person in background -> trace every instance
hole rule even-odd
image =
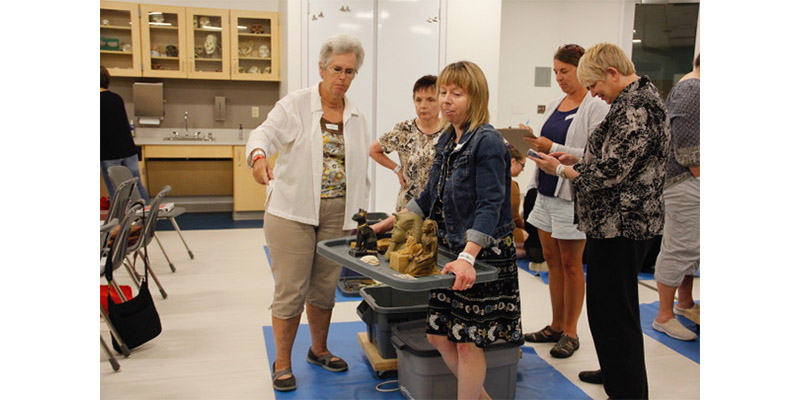
[[[401,187],[397,197],[396,211],[402,210],[408,202],[420,194],[427,183],[434,154],[434,147],[441,132],[441,124],[439,113],[438,95],[436,91],[436,76],[426,75],[417,80],[414,85],[412,95],[417,116],[418,117],[396,124],[393,129],[383,135],[370,146],[370,156],[379,164],[393,171],[397,176]],[[396,150],[399,154],[400,164],[395,164],[386,154]]]
[[[346,236],[357,224],[350,218],[361,208],[366,209],[369,201],[368,154],[370,136],[365,115],[345,96],[364,59],[364,49],[357,37],[347,34],[338,34],[328,38],[322,45],[318,65],[321,82],[317,85],[290,93],[278,102],[261,125],[251,132],[246,148],[248,165],[252,168],[255,181],[268,186],[264,220],[265,237],[270,250],[275,288],[272,306],[272,322],[276,351],[272,377],[273,387],[279,391],[296,390],[296,381],[291,369],[291,353],[302,313],[305,308],[312,343],[305,360],[335,373],[348,370],[348,364],[328,350],[327,341],[336,289],[342,266],[315,254],[317,241]],[[280,152],[280,158],[273,171],[266,158]]]
[[[538,331],[525,334],[526,342],[552,342],[556,343],[550,351],[551,356],[559,358],[571,357],[580,345],[577,330],[577,324],[583,305],[585,290],[585,281],[583,267],[583,257],[586,235],[579,230],[574,218],[573,188],[569,180],[544,173],[534,164],[534,172],[527,188],[538,192],[535,204],[527,222],[537,228],[549,274],[549,287],[552,315],[551,323]],[[554,55],[553,68],[557,82],[565,95],[552,102],[547,108],[540,136],[525,139],[534,150],[547,153],[566,152],[577,157],[582,156],[588,135],[603,121],[610,107],[599,99],[593,97],[577,79],[577,66],[585,51],[581,46],[574,44],[560,46]],[[519,127],[532,131],[526,124]]]
[[[133,139],[123,99],[117,94],[109,90],[110,75],[107,69],[101,65],[100,71],[100,163],[102,176],[110,198],[113,198],[116,189],[111,180],[107,169],[113,166],[124,166],[131,170],[133,176],[140,179],[137,185],[141,198],[149,204],[149,196],[141,180],[138,162],[137,149]]]
[[[612,106],[603,121],[589,136],[582,159],[566,152],[538,153],[540,158],[530,157],[544,173],[571,180],[574,186],[578,228],[587,235],[586,250],[587,275],[586,286],[587,315],[601,370],[580,372],[579,379],[589,382],[602,382],[609,398],[643,399],[649,396],[639,310],[638,273],[655,236],[663,232],[664,210],[662,197],[670,138],[666,110],[658,90],[647,76],[639,77],[633,64],[618,45],[602,43],[591,47],[579,61],[577,70],[578,80],[593,94]]]
[[[517,258],[525,258],[526,256],[524,245],[528,235],[524,228],[524,222],[520,214],[521,193],[519,188],[519,184],[513,179],[511,181],[511,202],[512,220],[515,226],[513,232]],[[511,144],[507,144],[511,157],[511,165],[510,170],[512,178],[516,178],[524,169],[526,161],[526,157]]]
[[[659,296],[659,311],[652,323],[654,329],[678,340],[695,340],[698,336],[678,321],[674,315],[683,315],[687,310],[696,307],[692,294],[694,275],[699,268],[700,258],[700,68],[699,55],[695,58],[693,71],[686,75],[672,88],[666,102],[671,130],[671,136],[669,158],[666,165],[666,180],[664,192],[665,220],[663,237],[659,254],[656,262],[655,275]],[[679,302],[673,307],[673,300],[677,289]]]
[[[459,256],[443,267],[442,273],[454,273],[455,279],[452,288],[431,290],[427,319],[426,337],[437,348],[447,366],[457,378],[458,399],[490,398],[483,387],[487,369],[484,347],[500,339],[519,344],[523,342],[520,318],[520,300],[511,215],[511,191],[510,155],[502,137],[488,122],[488,85],[482,70],[470,61],[459,61],[444,68],[438,79],[439,100],[443,116],[448,122],[436,145],[436,153],[427,186],[419,196],[407,204],[407,211],[435,220],[438,225],[439,245]],[[477,259],[498,268],[498,280],[477,284],[474,264]],[[372,226],[378,234],[390,229],[395,219],[391,216]]]

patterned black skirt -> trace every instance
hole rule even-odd
[[[473,342],[478,347],[482,348],[500,339],[519,344],[523,343],[521,320],[519,286],[513,235],[510,233],[495,246],[483,249],[479,254],[477,259],[497,268],[499,275],[497,280],[483,283],[477,283],[467,290],[459,291],[448,289],[433,289],[430,294],[426,333],[447,336],[451,342]]]

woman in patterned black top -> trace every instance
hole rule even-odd
[[[578,78],[593,94],[610,104],[610,110],[603,122],[590,134],[582,160],[568,153],[539,154],[542,159],[534,159],[538,167],[549,174],[572,180],[576,196],[576,212],[579,228],[587,234],[586,254],[587,272],[587,314],[601,370],[581,372],[580,379],[590,381],[602,381],[609,398],[641,399],[649,397],[639,310],[637,276],[655,236],[661,233],[664,220],[662,196],[669,143],[669,130],[664,103],[657,89],[647,77],[637,77],[634,65],[619,47],[613,44],[601,43],[589,49],[579,62]]]
[[[413,99],[417,117],[397,124],[371,145],[370,150],[370,156],[379,164],[393,171],[397,176],[401,187],[397,197],[396,211],[402,210],[408,202],[420,194],[427,183],[434,156],[434,147],[441,132],[438,96],[436,92],[436,76],[426,75],[417,80],[413,89]],[[396,150],[399,156],[400,164],[395,163],[386,154]]]

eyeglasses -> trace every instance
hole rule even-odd
[[[561,46],[560,46],[558,50],[561,51],[561,50],[566,51],[575,51],[581,54],[582,56],[585,52],[585,50],[582,46],[575,44],[566,44]]]
[[[345,74],[347,78],[353,78],[356,73],[357,72],[353,69],[345,69],[339,66],[328,66],[328,70],[332,72],[335,76],[338,76],[343,73]]]

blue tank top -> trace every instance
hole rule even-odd
[[[565,144],[566,137],[568,129],[578,109],[578,107],[568,111],[563,111],[555,110],[543,126],[541,130],[541,135],[559,144]],[[558,181],[558,177],[540,171],[538,178],[538,193],[548,196],[554,196],[555,191]]]

